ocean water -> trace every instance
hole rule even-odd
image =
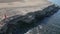
[[[39,23],[43,23],[41,25],[31,30],[30,29],[30,34],[32,30],[34,34],[60,34],[60,9],[58,12],[51,16],[46,18]],[[59,6],[60,6],[60,0],[48,0],[51,2]],[[39,32],[38,33],[34,33],[37,31]],[[40,26],[40,30],[39,28]],[[35,31],[35,30],[36,30],[36,31]]]
[[[60,9],[58,12],[53,15],[49,17],[43,18],[45,19],[40,22],[40,20],[39,23],[41,23],[41,24],[34,28],[28,31],[26,34],[60,34]]]
[[[47,0],[54,3],[55,4],[59,5],[60,7],[60,0]]]
[[[60,9],[59,11],[47,19],[46,19],[41,23],[46,23],[46,25],[44,25],[42,31],[43,29],[42,33],[45,34],[60,34]],[[59,6],[60,6],[60,0],[48,0],[51,2]]]
[[[45,18],[44,23],[46,22],[48,24],[44,25],[44,29],[43,32],[42,30],[43,34],[60,34],[60,9],[59,11],[50,17],[49,17],[47,21]],[[59,6],[60,6],[60,0],[47,0],[49,1]]]

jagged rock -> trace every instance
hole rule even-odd
[[[11,5],[8,4],[8,2],[5,3],[5,4],[2,4],[4,6],[0,8],[1,14],[0,15],[2,15],[5,14],[6,11],[6,14],[7,14],[8,18],[5,19],[3,19],[0,21],[0,34],[23,34],[26,33],[29,29],[33,28],[33,27],[38,26],[36,25],[37,23],[36,22],[38,22],[39,20],[42,20],[44,17],[48,17],[50,16],[59,10],[59,7],[58,6],[56,6],[55,5],[47,1],[47,0],[38,0],[42,2],[38,2],[37,0],[36,1],[35,0],[32,0],[35,1],[35,2],[30,1],[29,3],[31,4],[27,4],[28,2],[25,2],[25,4],[24,3],[18,2],[15,3],[14,1]],[[2,16],[0,16],[0,18],[2,18]],[[16,5],[16,3],[18,4]],[[6,5],[5,7],[4,5]],[[32,4],[32,3],[34,3]],[[36,1],[37,1],[37,2]],[[35,2],[36,2],[36,3]],[[7,4],[6,4],[7,3]],[[20,3],[21,3],[21,4]],[[19,4],[20,4],[20,5]],[[14,5],[15,5],[15,6]],[[20,6],[21,5],[21,6]]]
[[[55,13],[55,12],[57,12],[60,8],[59,7],[57,7],[54,5],[48,6],[48,7],[42,10],[39,10],[34,12],[30,12],[30,13],[28,13],[25,15],[22,16],[22,15],[18,15],[8,18],[1,21],[2,22],[6,24],[1,28],[1,32],[0,33],[2,32],[2,33],[5,33],[5,34],[11,34],[12,33],[12,34],[15,34],[16,33],[20,34],[20,33],[23,34],[23,33],[26,33],[28,29],[29,30],[31,28],[37,26],[36,23],[37,22],[45,17],[47,17]],[[18,32],[16,30],[19,30]],[[21,29],[21,30],[20,30]],[[26,31],[25,31],[26,30]],[[20,32],[21,31],[21,32]]]

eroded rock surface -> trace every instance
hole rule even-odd
[[[48,17],[52,15],[57,12],[60,8],[58,6],[52,5],[45,8],[46,9],[36,11],[34,12],[30,12],[25,15],[18,15],[10,17],[1,21],[2,22],[6,24],[2,27],[1,28],[1,32],[0,33],[3,34],[1,33],[8,34],[24,34],[25,33],[30,29],[39,25],[36,25],[39,23],[36,23],[40,20],[44,19],[44,17]]]
[[[15,1],[17,0],[13,1],[15,0],[9,0],[11,1],[7,0],[5,1],[1,0],[0,3],[0,20],[1,18],[0,23],[0,34],[23,34],[27,32],[28,30],[37,26],[38,26],[37,23],[38,21],[44,19],[44,17],[48,17],[52,15],[57,12],[60,8],[52,3],[46,0],[29,0],[21,2],[20,0]],[[3,18],[5,14],[8,16],[6,19]]]

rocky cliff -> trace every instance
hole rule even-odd
[[[55,5],[51,5],[47,7],[42,10],[39,10],[34,12],[30,12],[25,15],[16,15],[8,18],[1,21],[3,24],[3,25],[4,26],[0,27],[1,29],[0,30],[0,34],[22,34],[26,33],[29,29],[31,29],[39,25],[38,23],[38,21],[40,21],[46,17],[48,17],[52,15],[57,12],[60,8],[57,6]],[[38,33],[37,31],[36,34]],[[31,34],[30,32],[29,34]],[[36,30],[36,29],[35,28],[35,30]],[[34,32],[34,31],[33,30],[33,32]],[[33,33],[32,32],[32,34],[33,34]],[[38,24],[38,25],[37,25],[37,24]]]
[[[37,22],[43,20],[45,17],[48,17],[54,14],[55,13],[59,10],[60,8],[52,3],[46,0],[27,0],[25,1],[25,0],[0,0],[0,34],[25,34],[26,33],[26,34],[36,34],[39,33],[40,34],[39,31],[40,29],[38,29],[38,31],[37,31],[37,28],[40,28],[40,27],[37,27],[39,25],[41,24]],[[4,19],[4,16],[6,14],[7,17],[6,19]],[[31,32],[29,32],[30,29],[34,29]],[[37,28],[34,27],[37,27]],[[36,31],[36,32],[35,32]],[[35,32],[35,33],[34,32]]]

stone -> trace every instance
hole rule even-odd
[[[26,33],[30,29],[34,27],[37,26],[36,24],[37,24],[38,21],[44,19],[45,17],[48,17],[54,14],[54,13],[56,13],[60,8],[58,6],[55,6],[56,5],[46,0],[27,0],[27,1],[21,2],[20,0],[14,1],[14,0],[11,0],[10,1],[8,0],[8,1],[6,0],[6,1],[3,1],[3,0],[0,1],[1,2],[0,5],[1,7],[0,7],[0,14],[1,15],[0,18],[1,18],[1,21],[0,22],[4,24],[0,25],[0,32],[1,34],[16,34],[17,33],[17,34],[23,34]],[[3,15],[6,14],[6,16],[9,16],[6,19],[3,19]],[[10,4],[10,3],[12,3]],[[4,5],[2,6],[2,5]],[[1,1],[2,1],[2,2]]]

